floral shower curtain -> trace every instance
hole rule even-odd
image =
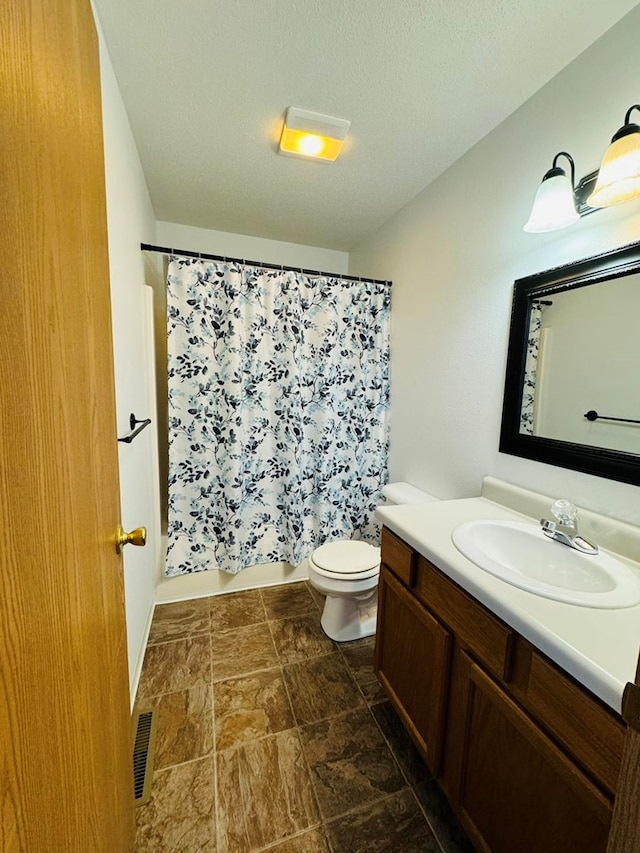
[[[250,565],[282,561],[297,565],[321,543],[338,538],[378,539],[373,514],[387,476],[388,452],[390,286],[241,264],[171,257],[168,274],[169,419],[169,537],[167,576],[220,568],[233,574]]]

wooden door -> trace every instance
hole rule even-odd
[[[0,849],[5,853],[125,853],[132,849],[133,823],[129,706],[122,567],[113,545],[119,510],[98,49],[89,0],[5,0],[0,7],[0,261],[1,265],[0,360]]]
[[[449,632],[415,600],[412,595],[383,564],[379,581],[375,663],[376,674],[432,772],[437,775],[440,767],[447,700],[451,638]]]
[[[617,792],[607,853],[640,853],[640,659],[634,684],[628,684],[625,692],[623,704],[623,715],[628,725]]]

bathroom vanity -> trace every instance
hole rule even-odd
[[[509,511],[481,498],[416,508],[400,507],[378,511],[383,528],[375,670],[404,724],[478,849],[496,853],[573,851],[602,853],[606,848],[626,729],[619,710],[624,674],[605,672],[607,655],[624,669],[637,653],[639,607],[601,611],[541,599],[479,571],[451,546],[451,526],[476,516],[508,517]],[[611,626],[629,634],[627,652],[615,648],[620,639]],[[594,661],[590,650],[598,645],[598,633],[603,657]]]

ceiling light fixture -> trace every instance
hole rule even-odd
[[[587,201],[591,206],[606,207],[633,200],[640,197],[640,125],[630,122],[630,117],[633,110],[640,110],[640,105],[635,104],[627,111],[624,124],[613,137],[610,145],[603,157],[595,189]]]
[[[350,126],[350,121],[316,113],[291,106],[286,111],[285,120],[280,141],[279,153],[327,163],[334,162],[340,153]]]

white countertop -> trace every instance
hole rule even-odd
[[[634,682],[640,647],[640,606],[616,609],[597,609],[562,603],[536,595],[513,586],[479,568],[458,551],[451,539],[452,530],[464,522],[482,519],[493,520],[532,521],[531,518],[484,497],[411,505],[378,507],[376,518],[473,596],[616,711],[620,712],[623,690],[628,681]],[[624,562],[640,573],[640,565],[616,554]]]

